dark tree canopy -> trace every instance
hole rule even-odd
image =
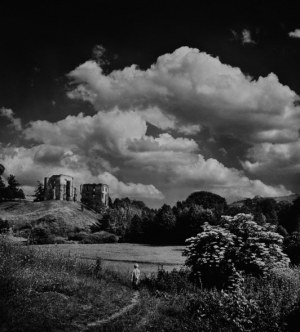
[[[34,200],[35,202],[39,202],[44,200],[44,189],[43,184],[39,181],[38,180],[38,184],[35,190],[35,195],[34,193],[35,198]]]
[[[193,192],[190,196],[189,195],[185,202],[189,205],[196,204],[201,206],[205,209],[215,209],[215,212],[219,214],[223,214],[223,213],[227,207],[227,204],[225,198],[213,193],[204,191]]]
[[[10,175],[7,179],[8,184],[7,187],[0,176],[0,200],[4,200],[21,199],[25,199],[25,196],[22,190],[22,189],[19,188],[20,185],[16,179],[14,175]]]
[[[1,163],[0,166],[0,177],[4,172],[5,168]]]

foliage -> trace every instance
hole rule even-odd
[[[210,331],[272,331],[284,331],[288,315],[292,312],[294,306],[299,300],[299,288],[300,276],[298,271],[295,276],[285,277],[272,272],[266,279],[251,278],[247,279],[244,284],[231,291],[203,290],[195,294],[190,295],[188,301],[188,310],[191,316],[198,321],[199,330]],[[293,274],[292,269],[288,273]]]
[[[288,256],[290,259],[292,264],[300,264],[300,232],[293,232],[291,235],[287,236],[284,240],[284,251]]]
[[[138,215],[134,215],[134,216],[131,221],[127,232],[127,238],[131,241],[137,243],[139,243],[141,240],[142,242],[144,237],[144,233],[142,217]]]
[[[25,199],[25,196],[22,190],[19,188],[20,184],[16,179],[14,175],[10,175],[7,179],[8,184],[7,189],[8,193],[7,195],[12,197],[8,197],[10,198],[14,198]]]
[[[5,168],[1,163],[0,166],[0,177],[4,172]]]
[[[32,244],[49,244],[54,243],[54,237],[51,233],[49,229],[38,225],[32,228],[31,231],[29,239],[29,243]]]
[[[9,224],[7,220],[2,220],[0,217],[0,234],[5,233],[7,233],[9,230]]]
[[[249,198],[229,206],[225,214],[233,216],[240,213],[252,214],[257,223],[262,225],[266,223],[278,224],[280,211],[281,207],[281,203],[277,203],[273,198],[265,198],[257,196],[252,199]]]
[[[169,205],[164,204],[158,211],[155,217],[153,226],[155,230],[156,236],[153,240],[155,242],[161,243],[165,243],[174,241],[174,231],[176,223],[176,218],[174,213],[172,209]]]
[[[216,286],[220,288],[234,285],[242,276],[242,274],[251,274],[257,276],[261,275],[266,276],[270,269],[277,267],[286,267],[289,263],[288,257],[283,253],[281,248],[283,239],[279,234],[274,232],[274,228],[270,225],[260,226],[252,220],[252,215],[239,214],[233,217],[228,216],[223,218],[222,226],[212,226],[206,223],[203,227],[203,232],[187,240],[187,246],[183,254],[187,256],[186,265],[191,268],[192,276],[206,287],[211,287]]]
[[[157,291],[161,292],[178,293],[187,292],[187,290],[193,291],[195,288],[194,284],[190,280],[188,271],[183,269],[179,270],[174,269],[170,272],[166,271],[160,266],[157,273],[153,273],[149,276],[144,277],[142,281],[142,285],[147,287],[150,291],[157,294]]]
[[[216,214],[220,216],[220,215],[224,213],[227,207],[227,205],[226,200],[222,197],[216,194],[210,192],[202,191],[198,191],[200,192],[195,192],[193,193],[187,198],[185,203],[189,205],[195,204],[200,205],[205,209],[211,209],[215,210]]]
[[[4,182],[1,176],[0,177],[0,201],[4,200],[5,198],[5,189],[6,187]]]
[[[84,236],[80,242],[80,243],[87,244],[107,243],[114,243],[118,242],[119,238],[114,234],[109,233],[104,231],[99,231],[101,232],[97,232],[90,234],[86,234],[86,236]]]
[[[34,200],[35,202],[39,202],[44,200],[44,187],[43,185],[39,180],[36,188],[34,194],[35,199]]]
[[[210,224],[214,224],[216,221],[215,215],[211,209],[205,209],[199,205],[193,204],[190,206],[186,206],[182,207],[178,203],[175,209],[176,221],[176,238],[179,243],[184,243],[185,239],[196,235],[202,231],[202,227],[206,221]]]
[[[296,198],[293,203],[288,209],[285,213],[285,218],[286,219],[282,220],[282,224],[286,229],[289,233],[295,232],[296,231],[300,231],[300,197]]]
[[[6,186],[3,180],[0,175],[0,201],[3,200],[21,199],[25,199],[25,196],[22,190],[22,189],[19,188],[20,185],[16,179],[14,175],[10,175],[7,179],[8,185]]]

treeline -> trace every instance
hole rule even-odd
[[[239,213],[253,214],[255,222],[261,225],[270,224],[275,225],[278,233],[284,236],[284,248],[289,254],[293,263],[300,263],[300,197],[291,202],[284,201],[278,202],[271,198],[256,197],[252,199],[247,199],[238,203],[227,205],[225,198],[209,192],[201,191],[191,194],[186,200],[177,202],[175,206],[165,205],[158,209],[151,209],[142,202],[128,199],[130,198],[118,199],[110,203],[109,208],[100,210],[102,216],[98,221],[97,225],[93,226],[92,231],[104,230],[118,235],[123,241],[139,243],[168,244],[183,244],[187,238],[194,236],[201,231],[205,221],[212,225],[220,225],[222,215],[228,215],[233,216]]]
[[[0,202],[3,201],[11,200],[16,199],[25,199],[25,196],[23,190],[19,188],[20,184],[16,179],[14,175],[10,175],[7,179],[7,186],[0,175]]]
[[[212,224],[217,224],[227,208],[226,200],[222,197],[215,194],[203,191],[191,194],[184,202],[178,202],[173,208],[169,205],[165,204],[159,209],[152,209],[146,206],[142,201],[130,200],[129,198],[119,199],[115,199],[110,205],[108,209],[99,211],[102,215],[97,224],[93,226],[92,231],[104,230],[116,234],[124,241],[139,243],[168,244],[184,243],[185,239],[198,233],[205,222]]]
[[[7,186],[5,183],[2,177],[3,174],[5,170],[5,168],[1,163],[0,166],[0,202],[2,201],[16,199],[25,199],[25,196],[23,191],[19,188],[20,186],[14,175],[10,175],[7,179]]]

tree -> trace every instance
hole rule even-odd
[[[5,193],[6,199],[13,199],[15,198],[24,199],[25,197],[24,193],[23,193],[22,189],[19,188],[20,185],[16,179],[14,175],[11,175],[7,178],[8,186],[5,188],[6,194]]]
[[[274,231],[276,226],[270,225],[259,226],[253,219],[252,215],[239,214],[233,217],[228,216],[223,217],[221,226],[212,226],[207,223],[203,227],[203,231],[196,236],[187,240],[187,246],[183,254],[187,257],[185,264],[191,268],[192,276],[197,280],[201,280],[203,286],[210,287],[217,287],[222,288],[233,284],[240,279],[242,274],[250,274],[256,276],[263,275],[267,275],[270,270],[275,267],[287,267],[290,261],[286,254],[283,253],[282,248],[283,237]]]
[[[190,207],[186,206],[181,210],[176,210],[177,213],[176,218],[176,237],[180,243],[184,243],[185,240],[190,237],[195,236],[202,231],[202,227],[206,221],[210,224],[215,224],[215,217],[213,211],[209,209],[205,209],[199,205],[194,204]]]
[[[155,233],[156,233],[154,241],[155,242],[163,244],[169,243],[174,241],[174,235],[175,231],[176,219],[175,215],[172,209],[169,205],[164,204],[158,211],[155,217],[154,222]]]
[[[1,163],[0,166],[0,177],[4,172],[5,168]]]
[[[196,204],[201,206],[205,209],[213,209],[219,217],[223,214],[227,207],[226,199],[216,194],[204,191],[199,191],[193,193],[187,198],[185,203],[189,205]]]
[[[44,188],[41,182],[39,181],[38,180],[38,184],[35,190],[34,196],[35,196],[34,202],[39,202],[44,200]]]
[[[300,197],[299,197],[293,201],[292,205],[288,203],[282,206],[281,205],[281,209],[279,213],[279,219],[280,223],[290,234],[296,231],[300,231]]]
[[[290,259],[292,264],[300,264],[300,232],[294,232],[289,236],[287,236],[284,240],[284,252],[288,255]]]
[[[5,189],[6,187],[4,182],[1,176],[0,177],[0,201],[4,200],[5,198]]]
[[[137,243],[139,243],[143,242],[144,238],[144,232],[142,223],[143,223],[142,219],[139,215],[135,215],[132,219],[128,230],[127,235],[130,241]]]

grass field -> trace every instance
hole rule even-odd
[[[153,272],[157,272],[159,266],[163,265],[164,269],[169,271],[175,268],[178,269],[183,266],[185,258],[182,256],[182,252],[185,246],[155,246],[138,244],[120,243],[115,243],[113,244],[67,244],[51,245],[33,246],[34,250],[45,251],[49,251],[56,254],[60,254],[73,257],[87,261],[93,261],[97,258],[101,258],[103,261],[103,267],[124,273],[128,273],[132,270],[134,262],[139,263],[142,274],[148,274]]]

